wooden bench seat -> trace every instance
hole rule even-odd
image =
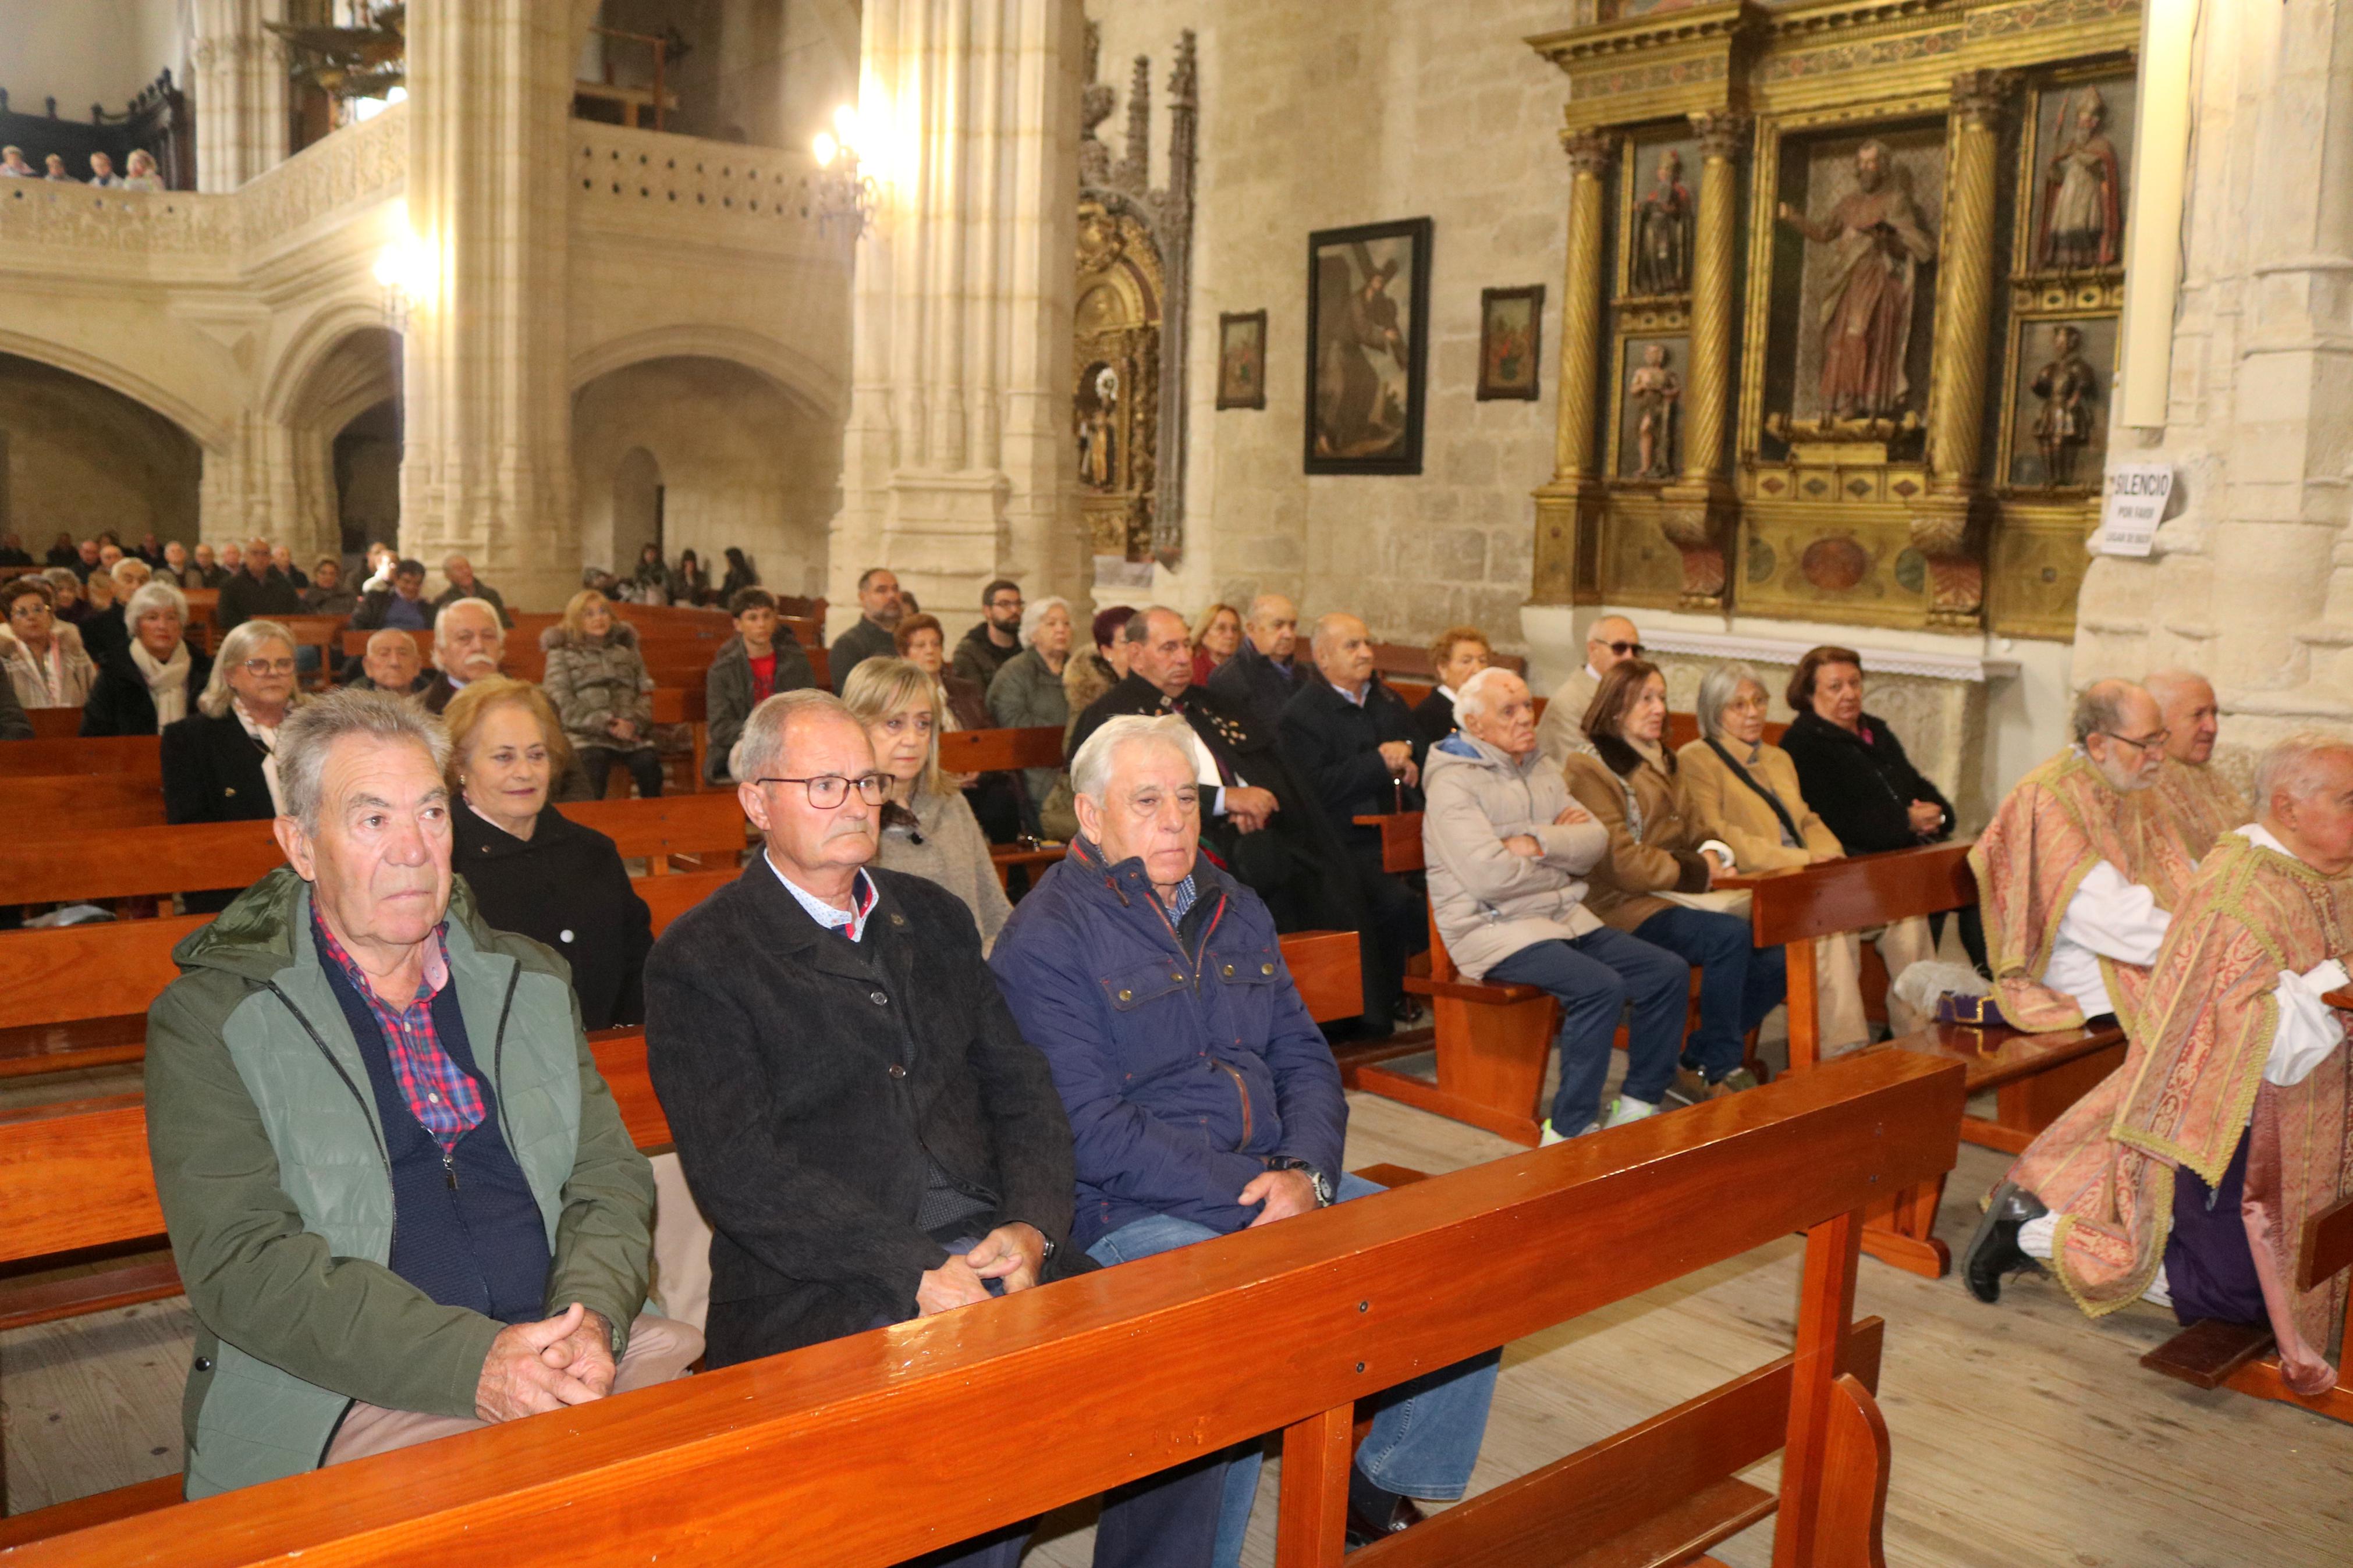
[[[1803,1230],[1807,1242],[1792,1352],[1622,1432],[1480,1494],[1371,1551],[1396,1568],[1472,1563],[1689,1563],[1743,1528],[1771,1519],[1778,1563],[1850,1568],[1878,1561],[1890,1448],[1874,1404],[1883,1325],[1852,1320],[1861,1210],[1874,1191],[1923,1181],[1950,1166],[1961,1075],[1950,1065],[1885,1051],[1681,1115],[1398,1187],[1384,1194],[1026,1292],[987,1307],[873,1331],[573,1409],[182,1506],[153,1484],[8,1521],[12,1568],[171,1562],[177,1568],[442,1558],[521,1568],[611,1568],[647,1562],[723,1564],[770,1559],[785,1518],[841,1563],[889,1563],[1052,1509],[1271,1430],[1284,1432],[1278,1568],[1340,1568],[1354,1418],[1361,1398]],[[1673,1248],[1641,1247],[1664,1204],[1689,1214]],[[1779,1451],[1773,1490],[1739,1477]],[[0,1215],[6,1215],[12,1166],[0,1155]],[[939,1442],[938,1434],[978,1429],[988,1443]],[[1154,1376],[1104,1377],[1105,1365],[1157,1369]]]
[[[160,780],[160,740],[154,736],[100,737],[82,738],[78,735],[70,739],[37,740],[0,744],[0,781],[24,777],[111,773],[126,773]]]

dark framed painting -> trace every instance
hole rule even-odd
[[[1480,365],[1475,395],[1478,401],[1500,399],[1536,400],[1540,397],[1539,371],[1544,286],[1482,289],[1481,308]]]
[[[1432,221],[1426,217],[1310,234],[1304,468],[1309,474],[1417,475],[1421,472]]]
[[[1265,388],[1267,312],[1263,310],[1219,315],[1219,349],[1216,409],[1234,408],[1262,409],[1266,406]]]

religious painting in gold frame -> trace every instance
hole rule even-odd
[[[1493,288],[1482,290],[1481,305],[1480,363],[1475,392],[1475,400],[1538,400],[1541,395],[1540,378],[1544,285],[1515,288]]]
[[[1266,365],[1267,312],[1262,310],[1245,313],[1221,313],[1219,320],[1219,355],[1215,408],[1221,410],[1237,408],[1261,410],[1266,407]]]

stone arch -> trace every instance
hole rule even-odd
[[[232,425],[215,417],[160,383],[114,361],[56,341],[0,327],[0,352],[70,374],[118,394],[176,426],[207,450],[218,450],[231,439]]]
[[[284,428],[292,474],[291,522],[303,550],[334,552],[342,549],[344,519],[336,449],[338,438],[356,421],[389,404],[396,432],[403,411],[399,402],[401,341],[375,310],[346,305],[323,310],[308,321],[280,357],[274,373],[265,384],[262,413],[265,423]]]
[[[659,359],[698,358],[728,362],[759,373],[813,416],[838,423],[847,416],[849,382],[842,367],[828,364],[778,340],[743,329],[683,321],[652,328],[602,342],[573,356],[569,383],[575,395],[591,382],[631,365]]]
[[[37,559],[61,529],[79,540],[111,529],[128,546],[150,531],[163,540],[193,544],[197,538],[205,449],[195,434],[148,403],[112,384],[34,356],[0,352],[0,531],[18,531]]]

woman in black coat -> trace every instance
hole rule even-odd
[[[157,580],[142,586],[131,596],[124,612],[132,640],[97,660],[99,670],[83,707],[79,733],[86,737],[156,735],[164,725],[195,712],[195,702],[208,684],[212,658],[185,637],[185,601],[179,589]],[[164,717],[159,723],[159,699]]]
[[[272,782],[278,730],[297,699],[294,645],[290,632],[275,622],[256,619],[242,624],[225,637],[206,686],[188,716],[161,728],[160,759],[166,822],[173,824],[271,819],[279,814]],[[226,908],[237,890],[189,892],[185,899],[190,912],[216,912]]]
[[[553,707],[537,687],[501,676],[470,681],[443,713],[451,739],[453,868],[465,876],[484,920],[491,926],[532,937],[566,958],[586,1029],[641,1022],[643,1016],[642,970],[651,942],[649,910],[634,889],[612,839],[569,820],[548,804],[549,787],[571,756]]]
[[[1802,794],[1851,856],[1903,849],[1949,839],[1956,822],[1950,802],[1912,765],[1894,732],[1883,721],[1862,710],[1863,679],[1859,655],[1850,649],[1826,646],[1810,650],[1798,664],[1786,695],[1797,716],[1780,742],[1796,765]]]

